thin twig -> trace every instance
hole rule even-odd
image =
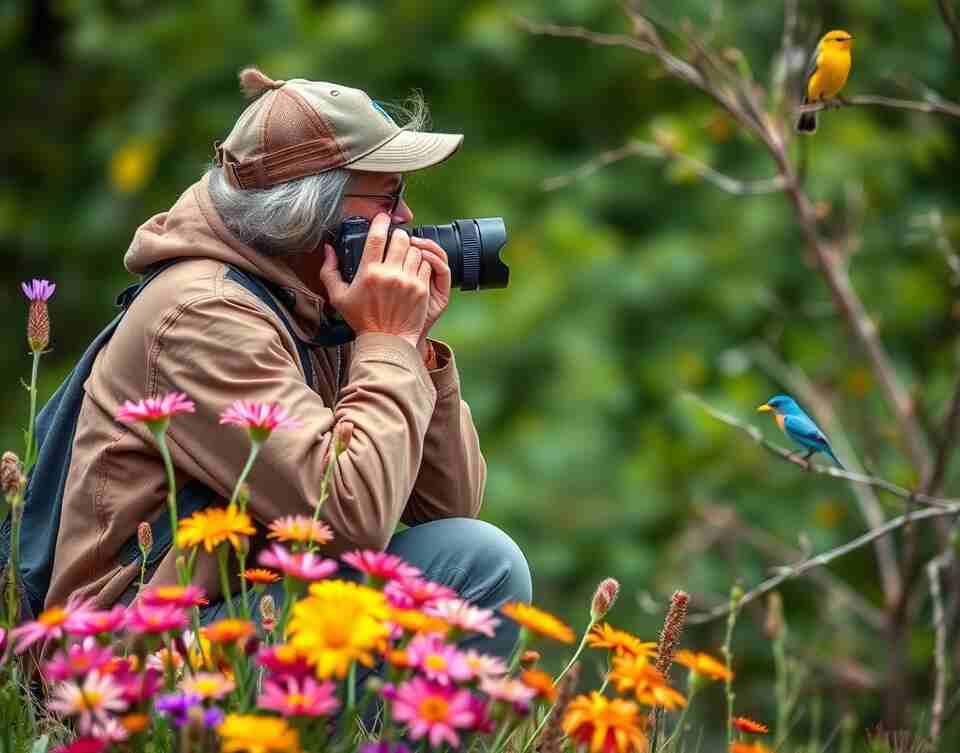
[[[946,691],[947,671],[946,649],[947,635],[946,621],[940,582],[940,570],[950,565],[953,558],[952,549],[948,549],[927,563],[927,573],[930,584],[930,591],[933,607],[933,625],[935,633],[934,665],[935,669],[934,693],[931,714],[930,736],[935,749],[941,733]]]
[[[798,457],[796,453],[766,440],[759,429],[713,407],[692,393],[684,393],[684,396],[696,402],[708,413],[715,418],[742,431],[773,454],[810,472],[842,479],[876,488],[882,489],[897,497],[941,510],[954,510],[960,503],[960,499],[934,497],[916,491],[912,491],[881,478],[864,474],[840,470],[839,468],[817,465]]]
[[[673,159],[690,168],[698,175],[724,191],[739,196],[773,193],[784,190],[784,183],[780,175],[769,179],[751,180],[740,180],[727,175],[692,157],[655,143],[639,141],[632,141],[619,148],[604,152],[580,166],[570,173],[549,178],[543,181],[542,186],[544,190],[555,190],[588,176],[609,165],[633,156],[641,156],[660,159]]]
[[[843,545],[794,565],[780,568],[778,574],[764,581],[745,595],[740,603],[745,605],[777,587],[786,580],[797,577],[812,569],[829,563],[836,559],[865,546],[873,541],[917,520],[960,515],[960,503],[954,503],[942,508],[930,508],[918,510],[909,515],[902,515],[888,521],[882,526],[867,532]],[[722,604],[709,611],[688,616],[688,622],[692,624],[701,624],[727,615],[730,610],[729,605]]]
[[[836,107],[853,106],[875,106],[932,114],[940,114],[955,118],[960,118],[960,105],[946,100],[936,101],[923,101],[909,100],[873,95],[855,95],[850,97],[836,98],[828,103],[820,102],[802,105],[796,109],[798,113],[815,112]]]

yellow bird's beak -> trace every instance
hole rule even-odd
[[[758,413],[759,412],[772,412],[773,408],[767,404],[763,404],[757,408]]]

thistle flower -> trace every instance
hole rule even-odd
[[[275,404],[257,403],[246,401],[238,400],[222,412],[220,419],[220,424],[229,424],[238,425],[246,428],[252,441],[257,444],[262,444],[267,440],[273,431],[277,430],[298,428],[302,425],[300,421],[290,416],[285,408]]]
[[[172,416],[182,413],[195,413],[195,405],[183,392],[173,392],[161,397],[150,397],[135,403],[129,400],[125,401],[116,414],[116,421],[127,423],[143,422],[155,434],[161,433],[165,431]]]
[[[27,342],[32,352],[41,352],[49,345],[50,323],[47,302],[55,291],[56,285],[46,280],[40,279],[33,279],[29,285],[25,283],[21,284],[22,290],[30,302],[27,329]]]
[[[421,677],[416,677],[400,686],[386,685],[382,695],[392,701],[392,715],[395,721],[408,723],[408,736],[414,741],[427,737],[431,746],[439,747],[444,741],[456,749],[460,744],[457,729],[471,729],[477,720],[471,693],[464,689],[456,689],[431,683]]]
[[[75,681],[68,681],[60,683],[55,687],[51,699],[47,705],[49,709],[65,716],[78,716],[81,733],[89,733],[94,723],[107,721],[109,712],[125,711],[128,703],[123,699],[121,689],[110,676],[103,676],[94,670],[86,676],[82,685]]]
[[[8,501],[19,495],[24,484],[24,478],[20,466],[20,462],[18,456],[14,453],[10,451],[5,451],[0,460],[0,488]]]
[[[294,716],[308,716],[313,717],[331,714],[339,708],[340,704],[336,696],[336,685],[329,681],[318,683],[311,677],[299,679],[288,676],[278,679],[268,679],[264,682],[263,691],[257,699],[257,705],[262,708],[276,711],[285,717]]]
[[[619,592],[620,586],[619,582],[612,578],[605,578],[598,586],[592,599],[590,612],[592,621],[595,622],[604,618],[615,602]]]

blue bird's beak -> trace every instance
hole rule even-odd
[[[767,404],[763,404],[757,408],[758,413],[759,412],[773,412],[774,409],[771,406]]]

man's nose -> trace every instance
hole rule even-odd
[[[396,224],[408,224],[412,222],[414,215],[408,204],[402,199],[391,217],[391,221]]]

